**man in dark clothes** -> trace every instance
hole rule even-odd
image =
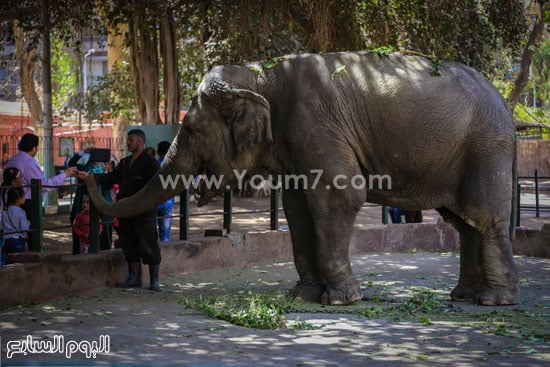
[[[161,260],[160,248],[158,242],[156,222],[156,207],[134,217],[124,218],[119,218],[119,239],[128,264],[129,276],[126,282],[117,284],[118,287],[128,288],[141,287],[141,262],[149,265],[150,281],[149,289],[159,291],[159,267]],[[132,154],[121,160],[113,172],[95,176],[98,183],[102,185],[112,185],[119,182],[119,190],[117,196],[117,201],[135,194],[153,177],[159,168],[159,164],[156,159],[144,151],[145,135],[141,129],[134,129],[128,132],[127,143],[128,151]],[[81,179],[86,177],[86,173],[78,173]]]

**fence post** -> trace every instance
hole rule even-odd
[[[271,182],[276,184],[270,189],[270,229],[273,230],[277,230],[278,228],[278,194],[279,190],[278,183],[280,182],[274,180],[274,181]]]
[[[521,218],[520,220],[521,214],[521,185],[518,179],[517,185],[516,204],[517,208],[516,213],[516,226],[519,227],[520,227]]]
[[[186,189],[181,192],[180,197],[180,225],[179,240],[188,240],[189,230],[189,190]]]
[[[223,228],[227,230],[227,233],[230,233],[231,229],[232,219],[232,208],[233,192],[234,191],[230,190],[224,193],[224,203]]]
[[[539,218],[540,216],[540,207],[539,188],[539,180],[538,169],[535,169],[535,203],[536,217]]]
[[[90,242],[89,253],[98,253],[100,249],[100,216],[99,212],[91,200],[90,199],[89,218],[89,238]]]
[[[36,179],[31,179],[31,223],[30,228],[32,231],[30,232],[31,244],[31,251],[39,252],[43,252],[43,220],[42,197],[42,180]]]
[[[388,224],[388,206],[384,205],[382,205],[382,214],[381,212],[382,219],[382,223],[384,224]]]

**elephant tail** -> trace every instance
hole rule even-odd
[[[518,187],[517,164],[517,139],[514,139],[513,160],[513,168],[512,175],[513,173],[512,182],[513,188],[512,195],[512,208],[511,212],[510,221],[509,233],[511,241],[515,240],[516,228],[517,217],[521,214],[517,199],[518,193]]]

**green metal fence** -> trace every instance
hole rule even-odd
[[[272,188],[270,198],[270,208],[265,210],[233,211],[233,195],[231,191],[224,193],[223,211],[190,214],[190,194],[187,189],[180,194],[180,214],[171,217],[179,219],[179,240],[187,240],[189,236],[189,221],[191,217],[218,214],[222,214],[222,228],[230,234],[234,215],[262,213],[270,213],[270,230],[277,230],[279,226],[279,188]],[[540,217],[542,212],[550,212],[550,205],[541,205],[541,192],[550,190],[550,177],[541,177],[536,169],[533,176],[518,176],[517,193],[517,210],[516,225],[521,226],[520,215],[521,211],[528,211],[535,212],[536,217]],[[29,231],[32,245],[30,251],[43,252],[44,212],[42,206],[42,180],[32,180],[31,185],[31,226]],[[90,252],[94,253],[99,251],[100,214],[92,203],[90,203]],[[533,191],[535,196],[534,205],[521,204],[521,193],[526,190]],[[388,206],[381,206],[381,222],[388,225]],[[65,226],[46,229],[50,230],[64,228],[72,228],[71,224]]]

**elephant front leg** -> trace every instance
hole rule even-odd
[[[316,236],[313,222],[304,193],[302,189],[289,189],[283,191],[283,204],[286,218],[289,225],[292,241],[294,262],[299,276],[299,280],[289,293],[290,297],[309,302],[320,302],[321,296],[326,288],[326,284],[322,281],[317,264],[316,241]]]
[[[308,200],[314,221],[317,240],[317,264],[321,275],[326,284],[326,289],[321,298],[321,303],[331,305],[347,305],[352,304],[362,299],[363,293],[352,271],[349,256],[349,244],[356,216],[365,198],[364,194],[359,190],[344,191],[331,189],[324,192],[311,193]]]

